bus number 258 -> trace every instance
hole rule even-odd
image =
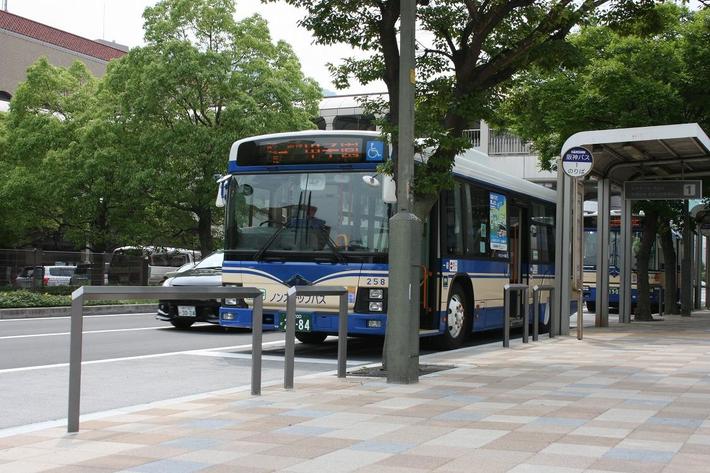
[[[366,285],[369,286],[385,286],[386,282],[385,278],[367,278]]]

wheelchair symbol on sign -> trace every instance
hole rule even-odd
[[[367,155],[366,157],[367,161],[382,161],[383,159],[382,152],[383,154],[383,146],[382,142],[375,141],[371,141],[367,143]]]

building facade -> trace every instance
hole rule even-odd
[[[52,65],[66,67],[78,60],[84,63],[95,76],[103,76],[109,60],[123,56],[128,51],[127,47],[113,43],[90,40],[8,12],[0,9],[0,101],[9,101],[20,83],[24,81],[27,69],[38,59],[44,55]]]

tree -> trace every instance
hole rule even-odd
[[[619,21],[627,15],[637,14],[653,2],[589,0],[578,2],[567,0],[546,1],[526,0],[502,1],[442,0],[429,2],[417,9],[420,27],[431,40],[430,46],[423,47],[417,60],[417,133],[423,145],[434,150],[425,164],[416,169],[413,191],[415,213],[423,219],[427,216],[441,189],[451,185],[451,171],[455,156],[472,144],[461,135],[474,119],[488,118],[500,96],[500,87],[519,71],[536,62],[553,63],[569,50],[564,39],[573,27],[592,18],[603,4],[607,6],[607,18]],[[346,86],[353,77],[364,85],[380,78],[385,82],[389,94],[386,102],[372,104],[383,112],[389,111],[384,130],[394,132],[398,118],[398,99],[399,53],[397,39],[400,0],[284,0],[290,4],[303,8],[309,13],[300,23],[313,33],[320,44],[344,43],[371,54],[367,59],[348,58],[343,64],[331,67],[337,87]]]
[[[559,67],[548,68],[536,67],[518,76],[502,108],[501,121],[525,139],[531,140],[541,159],[541,167],[547,169],[552,167],[566,138],[577,132],[590,129],[605,129],[696,122],[706,129],[710,126],[710,93],[705,84],[710,73],[710,11],[691,12],[672,3],[665,3],[654,8],[654,22],[631,22],[622,30],[606,25],[589,25],[570,37],[570,43],[577,53]],[[649,203],[636,204],[636,209],[663,215],[665,223],[661,225],[664,256],[666,263],[666,299],[675,310],[675,255],[671,238],[672,223],[685,225],[689,220],[678,213],[679,206],[672,203]],[[637,318],[645,317],[648,297],[647,266],[639,264],[639,285]],[[685,291],[690,285],[681,284]]]
[[[151,202],[156,219],[170,224],[156,227],[156,231],[172,229],[173,235],[198,235],[200,248],[204,255],[214,249],[213,227],[218,220],[214,207],[215,185],[214,176],[224,172],[230,146],[237,139],[256,134],[312,128],[311,118],[316,117],[321,92],[314,80],[304,77],[297,59],[289,45],[283,42],[272,43],[266,22],[257,15],[238,22],[233,20],[234,4],[232,0],[164,0],[144,12],[146,46],[134,49],[109,66],[105,82],[107,90],[116,100],[116,114],[113,118],[121,127],[125,151],[133,155],[142,168],[134,177],[135,186]]]

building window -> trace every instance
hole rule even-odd
[[[339,115],[334,118],[333,125],[333,130],[366,130],[375,131],[376,129],[374,115]]]

